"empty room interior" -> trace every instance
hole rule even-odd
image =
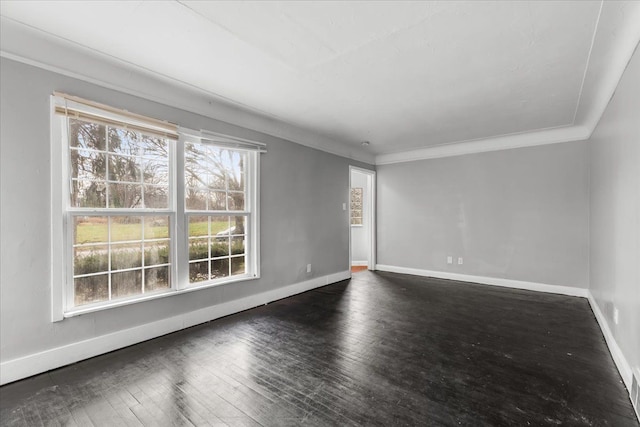
[[[0,234],[0,425],[5,426],[69,425],[355,426],[365,425],[486,426],[564,425],[639,426],[640,413],[640,1],[300,1],[0,1]]]

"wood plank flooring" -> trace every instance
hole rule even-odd
[[[94,358],[0,388],[0,417],[2,426],[70,425],[81,426],[192,426],[347,426],[364,425],[493,426],[560,425],[638,426],[631,404],[586,299],[395,274],[364,271],[345,281]]]

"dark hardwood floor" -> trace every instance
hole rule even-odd
[[[565,425],[638,426],[631,404],[586,299],[386,273],[364,271],[345,281],[62,368],[0,388],[1,425],[109,425],[347,426],[351,425],[516,426]]]

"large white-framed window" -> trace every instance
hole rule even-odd
[[[265,152],[263,144],[201,131],[192,131],[164,122],[63,94],[53,94],[52,106],[52,320],[56,321],[71,316],[227,283],[259,277],[258,230],[258,180],[259,152]]]

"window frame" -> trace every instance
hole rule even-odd
[[[66,99],[55,92],[50,98],[51,114],[50,130],[51,186],[51,318],[52,322],[79,315],[228,284],[260,278],[259,229],[259,175],[260,153],[264,149],[254,149],[250,144],[240,145],[235,138],[206,132],[197,132],[179,127],[177,140],[169,140],[169,155],[168,207],[159,209],[149,208],[130,208],[126,209],[70,207],[70,144],[67,124],[69,119],[55,110]],[[147,294],[140,294],[121,298],[74,306],[73,264],[73,218],[81,215],[94,215],[110,217],[121,215],[136,216],[168,216],[170,221],[169,228],[169,288]],[[200,136],[199,143],[210,143],[215,146],[245,152],[247,157],[246,176],[245,209],[242,214],[247,216],[245,227],[245,274],[215,279],[189,284],[188,216],[192,213],[186,210],[184,169],[185,171],[185,141],[195,141],[196,135]],[[105,114],[118,116],[118,110],[105,106]],[[232,216],[240,211],[215,212],[214,214]],[[264,145],[247,141],[256,147]],[[126,115],[122,115],[122,120],[127,121]],[[217,135],[216,140],[210,135]],[[93,104],[87,108],[94,109]],[[209,212],[202,215],[213,215]]]

